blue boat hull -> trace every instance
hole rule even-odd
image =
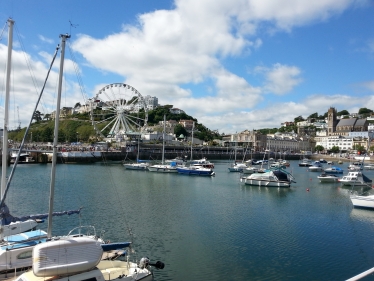
[[[209,169],[203,170],[197,169],[181,168],[177,168],[178,173],[180,174],[191,175],[206,176],[210,176],[214,175],[214,173],[213,171]]]

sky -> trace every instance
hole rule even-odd
[[[22,128],[27,126],[45,79],[61,34],[70,34],[65,59],[63,91],[61,106],[72,107],[78,102],[84,104],[88,98],[94,97],[102,87],[114,83],[124,83],[132,86],[143,96],[156,96],[162,106],[168,104],[183,110],[210,129],[225,134],[264,128],[279,128],[283,122],[292,121],[299,116],[306,118],[316,112],[322,116],[330,106],[353,113],[364,107],[374,110],[374,1],[370,0],[194,0],[139,0],[135,1],[123,0],[100,1],[96,0],[67,0],[63,1],[31,0],[2,0],[0,4],[0,113],[3,117],[8,36],[7,20],[11,17],[14,21],[9,129],[14,129],[21,123]],[[55,111],[59,57],[54,64],[38,110],[43,113]],[[0,123],[1,128],[5,122],[2,116]]]

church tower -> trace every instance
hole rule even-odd
[[[337,119],[337,112],[335,108],[334,107],[330,107],[328,110],[327,120],[328,132],[328,136],[330,136],[336,131]]]

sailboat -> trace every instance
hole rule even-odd
[[[193,164],[193,136],[194,128],[194,124],[193,122],[192,132],[191,145],[191,149],[190,166],[187,166],[177,167],[177,170],[179,174],[191,175],[206,176],[213,176],[216,174],[215,173],[212,168],[208,168],[201,166],[197,166]]]
[[[137,162],[135,163],[125,163],[122,165],[126,168],[124,169],[135,170],[147,170],[149,163],[144,161],[139,160],[140,143],[140,139],[141,135],[138,136],[137,147]]]
[[[42,230],[33,230],[11,235],[5,236],[6,232],[1,230],[0,253],[0,277],[10,278],[11,276],[30,268],[32,261],[32,250],[38,244],[46,242],[48,237],[48,233]],[[54,212],[46,214],[30,215],[17,218],[9,214],[9,210],[5,203],[6,196],[13,176],[19,160],[20,154],[23,148],[26,136],[32,122],[32,117],[26,130],[25,135],[21,143],[19,151],[11,171],[5,185],[4,183],[6,176],[2,176],[3,186],[5,186],[4,192],[2,189],[1,208],[0,216],[3,223],[7,221],[13,221],[14,223],[8,226],[13,226],[18,225],[18,222],[24,222],[42,220],[55,215],[59,216],[67,214],[79,214],[81,210],[70,211]],[[9,34],[11,40],[14,21],[10,19],[8,20],[9,28]],[[98,238],[94,230],[89,227],[95,238],[103,244],[103,240]],[[8,55],[8,68],[10,65],[11,55]],[[7,141],[7,130],[5,130],[5,138]],[[18,229],[14,227],[13,231],[22,229],[20,226]],[[4,123],[7,128],[7,116]],[[68,236],[70,237],[77,235],[75,233]],[[7,225],[2,227],[2,230],[6,229]],[[36,111],[41,95],[35,109]],[[3,164],[3,169],[8,165]],[[7,85],[9,85],[9,80],[7,80]],[[58,54],[56,49],[55,56]],[[78,228],[81,232],[82,227]],[[81,236],[80,232],[78,235]]]
[[[236,160],[237,154],[237,146],[238,144],[236,140],[235,144],[234,155],[234,163],[231,164],[230,167],[228,167],[229,172],[238,172],[242,173],[245,168],[246,170],[247,166],[244,162],[240,163],[237,163],[237,158]]]
[[[170,172],[176,173],[177,171],[177,163],[175,162],[170,162],[169,164],[165,164],[165,155],[164,157],[165,151],[165,141],[166,121],[166,116],[164,115],[163,134],[162,153],[162,160],[161,164],[159,164],[148,166],[148,170],[153,172],[168,173],[172,173]]]
[[[117,260],[115,261],[102,260],[103,248],[103,244],[95,238],[80,235],[74,236],[58,237],[58,239],[53,239],[52,234],[52,216],[48,216],[48,241],[41,243],[34,248],[32,255],[33,259],[32,270],[22,274],[16,279],[17,281],[36,280],[104,280],[108,281],[117,280],[127,281],[138,280],[153,280],[153,277],[150,266],[154,266],[159,269],[164,268],[164,264],[159,261],[154,264],[151,263],[148,258],[142,258],[139,263],[130,262],[128,255],[126,261]],[[64,59],[64,53],[66,40],[71,37],[67,35],[61,35],[61,58],[60,63],[59,86],[57,99],[52,164],[50,189],[49,212],[52,215],[54,199],[54,191],[56,167],[59,117]]]

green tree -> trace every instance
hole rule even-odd
[[[353,146],[353,149],[360,153],[361,154],[365,153],[366,149],[365,151],[365,147],[359,144],[357,144]]]
[[[339,116],[344,115],[349,115],[349,112],[347,110],[343,110],[339,112],[337,112],[338,117]]]
[[[40,138],[42,142],[49,142],[53,141],[53,134],[54,132],[52,127],[46,127],[42,129],[39,135],[40,135]]]
[[[340,150],[339,146],[334,146],[329,150],[333,153],[338,153]]]
[[[298,122],[305,121],[305,119],[301,116],[297,116],[299,117],[294,118],[294,120],[295,126]]]
[[[324,147],[322,145],[318,145],[315,147],[315,151],[320,152],[324,150]]]
[[[184,127],[180,124],[177,124],[174,129],[174,135],[175,133],[176,137],[179,137],[182,133],[185,137],[189,134],[188,133]]]
[[[39,111],[38,110],[34,112],[33,117],[33,121],[34,119],[37,123],[41,121],[42,119],[43,114]]]
[[[47,121],[51,120],[51,114],[45,114],[43,118],[43,120],[47,120]]]
[[[358,114],[365,115],[365,116],[370,115],[373,111],[373,110],[365,108],[360,108]]]
[[[308,118],[313,118],[318,119],[318,113],[316,112],[308,116]]]

